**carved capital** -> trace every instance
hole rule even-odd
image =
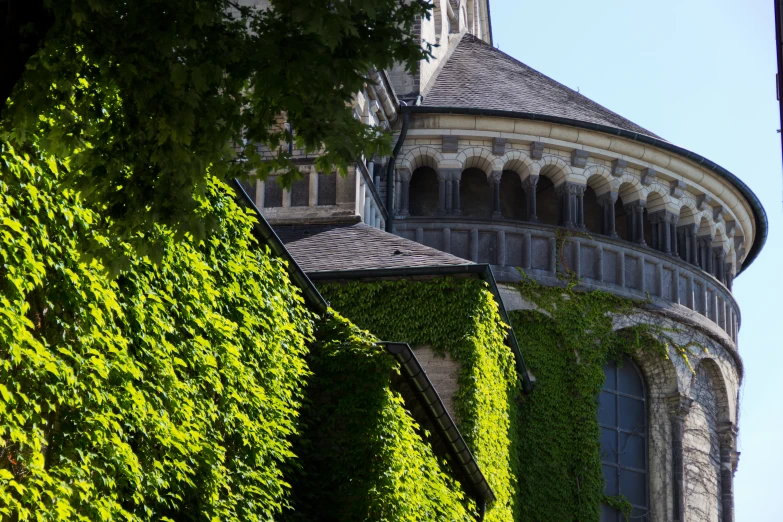
[[[525,178],[522,182],[522,187],[525,189],[534,189],[537,185],[539,179],[539,175],[529,175],[529,176]]]
[[[734,240],[735,250],[739,251],[743,247],[745,239],[743,235],[738,235],[734,237]]]
[[[542,142],[532,142],[530,148],[530,157],[533,159],[540,159],[543,157],[544,145]]]
[[[444,135],[442,138],[442,152],[453,153],[458,151],[458,136]]]
[[[697,197],[697,210],[702,211],[709,206],[712,201],[711,197],[708,195],[704,194]]]
[[[506,138],[495,137],[493,140],[492,150],[493,154],[500,156],[505,154],[506,142]]]
[[[613,161],[612,166],[611,172],[614,177],[619,177],[623,176],[627,167],[627,161],[622,159],[617,159]]]
[[[489,178],[490,182],[500,183],[502,177],[503,171],[499,171],[496,170],[492,171]]]
[[[646,200],[638,200],[624,205],[624,208],[627,213],[638,212],[643,211],[646,207]]]
[[[672,180],[670,183],[670,193],[672,197],[679,199],[681,198],[684,192],[687,187],[686,183],[681,180]]]
[[[555,190],[558,195],[583,195],[586,189],[586,185],[582,185],[571,182],[565,182],[555,187]]]
[[[648,214],[648,218],[651,223],[662,223],[675,224],[678,222],[679,216],[667,210],[660,210],[655,212]]]
[[[438,170],[438,176],[439,180],[444,180],[448,181],[449,180],[460,179],[461,173],[461,169],[457,168],[442,168]]]
[[[576,149],[572,151],[571,158],[571,162],[572,166],[580,168],[585,168],[587,160],[589,156],[589,152],[582,149]]]
[[[409,182],[412,176],[410,169],[406,168],[398,168],[400,169],[396,169],[397,174],[400,180],[403,181],[407,181]]]
[[[618,197],[618,193],[609,191],[603,194],[597,198],[598,203],[600,207],[609,206],[614,206],[616,202]]]
[[[697,245],[700,246],[705,246],[711,248],[714,237],[712,234],[709,234],[705,235],[697,236]]]
[[[684,396],[680,394],[676,394],[665,398],[665,399],[670,417],[674,420],[683,421],[689,412],[693,401],[690,397]]]
[[[725,422],[721,422],[718,428],[718,434],[721,446],[733,451],[735,449],[738,432],[738,427],[733,422],[727,421]]]
[[[657,178],[657,172],[652,168],[644,168],[641,173],[641,181],[642,185],[647,186],[651,185]]]

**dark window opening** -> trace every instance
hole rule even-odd
[[[330,174],[318,173],[318,205],[336,205],[336,194],[337,174]]]
[[[269,208],[282,207],[282,188],[278,180],[278,176],[271,176],[271,175],[266,178],[264,186],[264,207]]]
[[[439,210],[439,184],[436,171],[429,167],[420,167],[413,172],[409,185],[409,212],[411,216],[428,216],[433,215]]]
[[[615,224],[616,232],[621,239],[629,240],[629,230],[628,232],[627,214],[622,200],[618,198],[615,204]]]
[[[541,175],[537,183],[536,192],[536,204],[537,216],[541,223],[552,225],[558,225],[558,200],[553,183],[548,177]]]
[[[511,171],[504,171],[501,178],[500,185],[500,209],[502,217],[508,219],[523,220],[527,218],[527,205],[526,196],[524,191],[518,173]]]
[[[491,218],[492,203],[490,188],[486,173],[479,169],[475,168],[470,168],[463,171],[460,184],[460,204],[462,215],[471,217],[484,218]]]
[[[584,211],[584,223],[589,232],[600,233],[601,231],[601,208],[598,203],[598,199],[594,190],[589,186],[587,185],[583,199]]]

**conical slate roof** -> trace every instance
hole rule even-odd
[[[480,109],[531,113],[565,118],[612,127],[661,139],[651,132],[522,63],[470,34],[465,34],[445,62],[431,87],[424,94],[422,106]]]

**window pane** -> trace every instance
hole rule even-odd
[[[642,400],[619,396],[619,408],[620,412],[619,419],[619,427],[624,430],[635,431],[640,430],[645,426],[644,405]]]
[[[601,504],[601,513],[600,522],[618,522],[620,519],[620,515],[618,511],[604,504]]]
[[[633,365],[630,361],[625,361],[623,365],[619,369],[619,391],[639,397],[644,397],[643,387],[641,377]]]
[[[616,363],[612,361],[604,365],[603,369],[605,376],[604,389],[615,390],[617,389],[616,376]]]
[[[604,462],[618,463],[617,446],[617,436],[618,432],[612,429],[601,428],[601,460]]]
[[[647,509],[634,508],[631,513],[631,515],[629,518],[629,522],[649,522],[649,513]]]
[[[617,426],[616,400],[616,395],[611,393],[602,392],[600,393],[599,416],[599,423],[609,426]]]
[[[621,469],[620,474],[620,493],[626,497],[630,503],[637,505],[646,506],[646,475],[637,472]]]
[[[604,477],[605,487],[605,491],[604,491],[606,495],[613,496],[618,494],[618,468],[604,465],[602,468]]]
[[[641,437],[632,435],[626,433],[620,432],[620,453],[619,457],[621,465],[641,469],[646,469],[645,448],[645,439]]]

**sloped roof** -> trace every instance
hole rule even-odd
[[[424,95],[422,107],[435,107],[467,108],[531,113],[565,118],[612,127],[657,138],[660,137],[524,64],[470,34],[464,34],[438,74],[433,84]]]
[[[304,224],[275,226],[275,231],[298,264],[307,273],[327,271],[392,268],[445,266],[470,264],[471,262],[444,252],[440,251],[360,223],[352,224]]]

